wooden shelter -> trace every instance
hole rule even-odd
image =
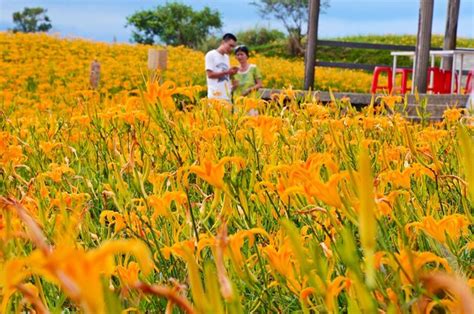
[[[448,3],[447,15],[445,32],[444,39],[443,50],[456,50],[457,30],[460,7],[460,0],[449,0]],[[445,57],[443,64],[443,68],[446,70],[452,70],[452,57]]]
[[[426,93],[427,89],[427,72],[429,64],[429,55],[431,47],[431,41],[434,1],[435,0],[420,0],[419,9],[419,17],[416,48],[415,53],[415,87],[419,93]],[[309,5],[308,38],[308,46],[306,50],[305,61],[305,70],[304,89],[312,89],[314,85],[315,73],[314,69],[317,50],[316,47],[318,35],[318,28],[320,0],[308,0]],[[460,5],[460,0],[449,0],[446,26],[444,42],[444,50],[454,50],[456,46],[457,29]],[[445,69],[450,69],[452,62],[447,56],[443,63]]]
[[[305,59],[305,71],[304,90],[314,89],[314,81],[316,61],[316,51],[318,28],[319,18],[320,4],[320,0],[309,0],[309,4],[308,37],[308,45],[306,50]]]

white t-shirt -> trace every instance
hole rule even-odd
[[[231,95],[232,88],[231,81],[229,75],[227,75],[217,79],[212,79],[206,76],[207,78],[208,94],[208,98],[217,98],[231,100]],[[210,70],[214,72],[222,72],[230,69],[230,62],[228,54],[222,54],[215,49],[208,52],[205,57],[205,67],[206,71]]]

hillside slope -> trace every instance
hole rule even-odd
[[[132,90],[144,85],[147,74],[147,53],[151,46],[124,44],[109,44],[78,39],[68,39],[42,34],[15,34],[0,32],[0,64],[3,74],[0,78],[0,89],[18,94],[19,90],[41,94],[67,87],[79,90],[88,88],[90,63],[96,58],[101,64],[101,89],[110,93],[115,93],[121,90]],[[205,85],[204,53],[183,47],[167,47],[169,53],[168,62],[168,70],[164,75],[164,79],[173,81],[178,85]],[[302,88],[304,72],[303,61],[254,55],[250,61],[258,65],[264,76],[264,87],[281,88],[287,87]],[[317,80],[316,89],[323,90],[366,92],[370,87],[371,75],[363,72],[324,68],[316,71]],[[237,64],[235,59],[231,57],[232,63]]]

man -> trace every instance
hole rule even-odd
[[[236,45],[237,39],[235,35],[228,33],[224,35],[219,47],[208,52],[205,57],[205,67],[207,75],[208,98],[216,98],[231,101],[231,96],[232,86],[230,77],[237,73],[238,69],[237,67],[230,68],[229,54],[232,52]]]

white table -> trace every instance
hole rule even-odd
[[[393,57],[392,75],[392,79],[393,89],[395,88],[396,82],[395,78],[396,78],[397,61],[397,57],[409,57],[413,59],[412,66],[412,72],[411,93],[415,92],[414,91],[414,82],[415,82],[414,78],[415,68],[416,62],[415,51],[392,51],[391,54]],[[431,65],[434,66],[434,56],[431,56]],[[431,82],[433,81],[432,79]]]
[[[452,57],[452,73],[450,91],[452,93],[455,87],[455,77],[456,71],[458,71],[457,84],[458,88],[457,93],[460,94],[461,92],[461,83],[463,72],[463,64],[465,55],[470,55],[474,56],[474,49],[464,48],[463,49],[449,50],[430,50],[431,66],[434,67],[435,65],[435,57]],[[393,57],[392,77],[393,87],[395,87],[395,80],[397,65],[397,57],[404,56],[413,58],[413,71],[411,93],[414,93],[415,72],[416,60],[415,51],[392,51],[391,54]],[[460,60],[458,68],[456,70],[456,66],[458,58]],[[441,61],[441,68],[443,64],[443,58]],[[432,76],[430,82],[433,82]]]
[[[415,52],[413,51],[392,51],[391,54],[393,56],[392,71],[392,90],[394,90],[395,89],[396,81],[397,58],[400,56],[409,57],[415,59]],[[414,81],[412,78],[412,83],[411,90],[413,94],[414,85]],[[412,68],[414,74],[415,72],[415,61],[413,61],[413,65]]]
[[[452,68],[450,92],[454,92],[456,82],[458,87],[457,91],[457,95],[461,93],[461,86],[463,71],[464,56],[469,55],[474,56],[474,49],[457,49],[455,50],[448,50],[434,51],[430,51],[430,56],[448,57],[452,57]],[[456,70],[458,72],[457,82],[455,79]],[[456,69],[457,61],[459,58],[459,65],[457,69]],[[443,60],[442,58],[440,67],[442,68],[443,64]],[[433,61],[432,64],[433,67]]]

